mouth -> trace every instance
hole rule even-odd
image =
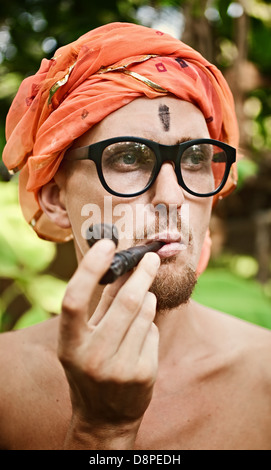
[[[163,245],[157,252],[161,259],[172,257],[177,255],[182,251],[184,251],[187,247],[187,245],[182,242],[182,239],[180,233],[176,232],[164,232],[162,233],[156,234],[153,238],[148,240],[148,242],[151,242],[156,240],[164,243]]]

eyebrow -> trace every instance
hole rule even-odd
[[[177,138],[175,145],[178,145],[183,143],[186,142],[203,138],[203,139],[206,138],[206,139],[209,137],[195,136],[193,137],[189,136],[185,136],[178,139]],[[140,138],[144,138],[153,142],[158,142],[157,138],[153,138],[148,135],[144,133],[143,132]],[[137,137],[136,135],[135,137]],[[172,145],[174,145],[173,143]]]
[[[176,144],[178,145],[183,143],[186,142],[194,140],[198,139],[196,138],[198,137],[193,137],[187,136],[189,137],[182,137],[182,138],[177,140]]]

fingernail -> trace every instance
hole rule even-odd
[[[153,253],[154,257],[154,263],[155,267],[159,267],[160,265],[160,258],[157,254]]]

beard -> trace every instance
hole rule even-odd
[[[159,312],[174,309],[188,302],[192,294],[197,282],[196,271],[189,266],[184,266],[180,272],[174,268],[175,261],[172,257],[162,261],[159,271],[151,286],[150,291],[155,294],[157,301],[157,311]]]
[[[171,257],[162,259],[159,270],[149,290],[156,295],[157,303],[157,310],[158,312],[174,309],[188,302],[197,283],[197,277],[195,269],[187,263],[182,266],[179,264],[177,255]],[[160,231],[166,230],[169,223],[169,219],[162,221],[165,223],[159,225],[156,217],[152,231],[148,226],[149,232],[152,236]],[[183,231],[189,235],[189,240],[187,248],[193,244],[193,239],[192,232],[188,230],[188,228],[183,227]],[[181,233],[182,226],[180,214],[178,214],[176,225],[177,231]],[[147,231],[145,226],[144,233],[140,234],[141,238],[147,238]],[[134,245],[138,244],[138,242],[135,238]]]

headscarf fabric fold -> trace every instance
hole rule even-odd
[[[205,117],[211,138],[223,141],[234,147],[238,147],[238,130],[232,94],[221,72],[194,50],[182,42],[169,35],[153,29],[129,23],[113,23],[98,28],[87,33],[74,42],[58,49],[51,60],[43,59],[39,70],[36,74],[25,79],[22,83],[8,113],[6,124],[6,134],[7,142],[3,154],[3,160],[9,170],[20,171],[19,182],[20,202],[24,216],[40,237],[58,242],[67,241],[72,237],[69,229],[62,229],[53,223],[40,208],[37,195],[40,189],[53,178],[57,171],[66,151],[75,140],[108,115],[139,97],[145,96],[151,99],[168,94],[192,103],[199,108]],[[227,182],[219,196],[224,196],[233,190],[236,184],[236,169],[234,165]]]

